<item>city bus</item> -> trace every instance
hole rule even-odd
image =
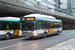
[[[41,14],[31,14],[27,15],[23,17],[20,18],[20,28],[22,32],[22,36],[25,36],[27,38],[35,38],[46,37],[53,34],[60,34],[58,33],[62,32],[62,21],[61,20],[57,20],[55,17]]]
[[[21,36],[21,35],[20,31],[21,33],[20,28],[20,21],[19,23],[20,19],[21,18],[13,17],[0,17],[0,39],[6,38],[4,39],[10,39],[12,37],[16,37],[17,35],[17,37]]]

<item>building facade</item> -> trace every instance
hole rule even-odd
[[[60,5],[60,0],[24,0],[38,5],[49,9],[52,10],[58,11],[60,7],[59,3]]]
[[[56,3],[55,6],[55,10],[58,11],[59,11],[60,7],[60,0],[52,0]]]
[[[69,2],[69,6],[68,6],[71,14],[74,16],[75,16],[75,0],[68,0]]]
[[[60,12],[61,12],[71,15],[75,16],[75,0],[60,0],[61,5],[60,3],[60,10],[61,8]]]
[[[60,0],[60,12],[64,13],[69,14],[68,9],[68,0]]]

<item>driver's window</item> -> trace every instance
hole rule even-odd
[[[43,22],[42,21],[38,21],[38,29],[43,29]]]

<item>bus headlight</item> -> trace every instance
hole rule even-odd
[[[33,36],[38,36],[38,33],[34,33]]]
[[[22,31],[20,30],[19,36],[22,36]]]
[[[22,36],[22,33],[20,33],[19,36]]]

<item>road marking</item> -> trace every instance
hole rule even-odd
[[[9,46],[1,48],[0,49],[0,50],[9,48],[14,47],[20,45],[22,45],[34,42],[36,41],[29,41],[31,42],[27,42],[19,44]]]
[[[73,39],[67,40],[70,41],[75,40],[75,38],[71,38]]]
[[[72,41],[75,40],[75,38],[73,38],[71,39],[66,41],[53,46],[49,48],[44,49],[47,50],[75,50],[74,46],[75,48],[75,46],[69,45],[67,45],[67,43]],[[66,44],[65,46],[63,45]]]
[[[22,38],[18,38],[6,40],[1,40],[0,42],[2,42],[5,41],[3,42],[7,41],[11,41],[15,40],[24,39],[24,37],[20,37]]]
[[[64,44],[68,42],[66,41],[64,42],[63,42],[59,44],[58,44],[54,46],[59,46]]]
[[[44,50],[75,50],[75,48],[71,45],[67,45],[63,47],[58,47],[48,48]]]

